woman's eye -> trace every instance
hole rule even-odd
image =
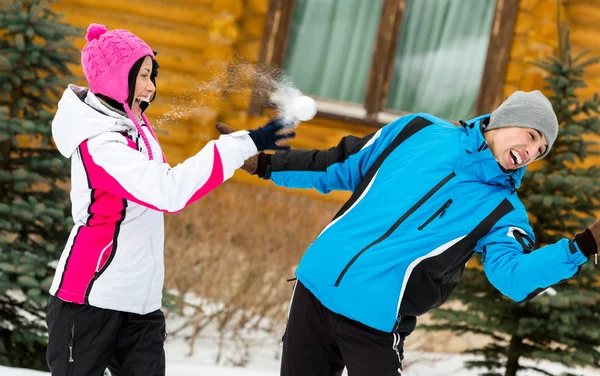
[[[531,139],[534,140],[535,138],[534,134],[530,132]]]

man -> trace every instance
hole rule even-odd
[[[486,276],[502,293],[519,302],[532,298],[548,287],[574,276],[589,257],[597,253],[600,226],[598,222],[576,236],[538,249],[533,248],[534,238],[527,214],[516,193],[526,165],[547,155],[558,134],[558,122],[550,103],[541,92],[516,92],[491,114],[477,117],[459,127],[427,114],[407,115],[363,138],[345,137],[336,147],[323,151],[292,150],[269,155],[259,154],[253,173],[286,187],[314,188],[324,193],[338,189],[353,191],[351,197],[306,251],[296,271],[297,279],[283,343],[281,375],[338,375],[346,365],[350,376],[396,375],[400,373],[404,338],[413,331],[418,316],[443,304],[461,278],[466,263],[474,252],[480,253]],[[232,129],[221,124],[221,133],[228,133]]]

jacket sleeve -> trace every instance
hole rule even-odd
[[[80,145],[79,153],[86,171],[89,188],[102,190],[153,209],[166,212],[178,212],[191,203],[199,199],[233,175],[234,171],[242,165],[245,160],[257,152],[255,145],[244,130],[227,135],[222,135],[217,141],[211,141],[200,151],[180,164],[172,168],[166,163],[148,159],[146,155],[139,151],[132,140],[117,132],[107,132],[87,140]]]
[[[489,233],[478,242],[476,251],[481,253],[485,273],[490,282],[502,293],[517,302],[531,299],[552,285],[565,281],[578,273],[580,266],[588,260],[575,241],[564,238],[557,242],[537,249],[534,248],[535,239],[531,228],[528,222],[525,209],[521,206],[508,214],[497,222]]]
[[[277,185],[293,188],[313,188],[322,193],[328,193],[333,190],[342,190],[353,191],[385,148],[408,122],[416,116],[413,115],[405,116],[362,138],[351,136],[343,137],[337,146],[324,150],[292,150],[276,153],[267,157],[266,166],[263,166],[263,172],[259,169],[258,173],[260,177],[271,180]]]

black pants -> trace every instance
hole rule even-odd
[[[51,296],[46,319],[48,325],[49,339],[46,357],[52,375],[69,376],[101,376],[107,367],[113,376],[165,376],[165,362],[164,343],[166,335],[164,314],[160,310],[144,315],[121,312],[66,302]]]
[[[283,340],[283,349],[281,369],[281,376],[337,376],[341,374],[345,365],[349,376],[398,376],[401,371],[401,362],[403,358],[403,345],[406,335],[399,333],[389,333],[377,330],[333,312],[323,306],[312,293],[298,281],[296,285],[290,308],[288,321]]]

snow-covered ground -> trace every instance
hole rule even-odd
[[[228,332],[220,338],[214,325],[209,325],[201,332],[196,341],[193,354],[188,356],[190,347],[186,339],[190,333],[189,329],[181,330],[177,335],[170,333],[166,343],[167,367],[167,375],[184,376],[275,376],[279,375],[280,355],[281,348],[279,344],[280,333],[267,333],[263,331],[241,331],[235,334]],[[462,362],[469,357],[463,355],[406,351],[402,376],[476,376],[484,371],[465,370]],[[600,376],[600,370],[580,369],[568,369],[562,365],[545,362],[533,362],[526,360],[524,362],[555,374],[570,373],[586,376]],[[50,373],[0,366],[0,376],[49,376]],[[174,331],[185,322],[182,318],[167,317],[167,330]],[[540,376],[538,372],[519,373],[519,376]],[[203,308],[210,310],[211,303],[203,302]],[[247,363],[243,368],[231,365],[243,362]],[[220,361],[215,364],[220,353]],[[418,335],[418,331],[412,335]]]
[[[278,376],[280,346],[272,341],[260,345],[256,344],[251,348],[251,358],[246,367],[221,366],[215,365],[215,358],[217,351],[216,339],[203,335],[197,342],[193,356],[187,356],[189,347],[183,338],[169,338],[166,346],[167,358],[167,375],[188,376],[208,375],[215,376]],[[406,352],[404,376],[477,376],[477,371],[464,370],[463,363],[465,356],[460,355],[413,352]],[[0,376],[48,376],[49,373],[0,366]],[[541,361],[537,366],[555,374],[570,371],[562,366]],[[600,370],[570,370],[586,376],[600,376]],[[532,376],[540,374],[531,372],[522,375]]]

